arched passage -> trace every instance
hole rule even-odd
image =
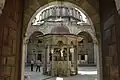
[[[34,33],[32,33],[32,35],[28,38],[28,41],[27,41],[27,53],[25,53],[26,54],[26,58],[25,59],[28,59],[25,62],[30,63],[30,60],[32,60],[33,59],[35,61],[37,59],[41,49],[39,49],[40,47],[39,47],[40,45],[38,45],[41,42],[43,41],[39,38],[39,36],[43,36],[43,33],[39,31],[35,31]],[[40,57],[40,61],[42,56]],[[41,55],[41,54],[40,55]]]
[[[27,33],[31,27],[35,27],[33,26],[31,26],[32,21],[34,18],[38,13],[39,12],[46,7],[53,5],[62,4],[59,2],[52,2],[51,4],[50,2],[48,6],[48,4],[42,7],[38,6],[41,8],[37,9],[37,11],[31,16],[33,17],[29,18],[29,20],[25,26],[29,25],[28,26],[26,32],[26,34],[28,34]],[[91,27],[91,31],[93,32],[94,36],[97,32],[96,33],[93,25],[95,24],[93,24],[91,19],[86,12],[82,9],[80,7],[68,2],[63,2],[64,5],[69,7],[72,6],[72,7],[80,9],[88,18],[88,20],[90,21]],[[95,16],[95,18],[96,18],[96,17]],[[26,21],[25,20],[25,22],[26,22]],[[88,39],[88,41],[89,41],[89,40]],[[26,35],[26,36],[27,36],[27,35]]]
[[[18,73],[20,73],[19,70],[20,72],[19,68],[20,62],[18,60],[22,59],[17,57],[19,57],[18,53],[19,54],[22,54],[19,51],[20,47],[18,47],[20,45],[18,45],[20,41],[19,38],[20,40],[20,34],[21,30],[19,29],[23,26],[19,25],[22,20],[20,22],[21,17],[20,19],[21,16],[19,15],[22,15],[21,10],[23,8],[19,8],[22,6],[21,3],[23,1],[19,0],[15,0],[17,1],[14,3],[14,1],[10,1],[11,3],[9,4],[8,2],[7,6],[9,6],[5,8],[5,12],[4,12],[2,17],[0,19],[1,24],[2,28],[0,29],[1,33],[5,32],[6,33],[11,32],[9,33],[13,32],[13,37],[14,36],[17,36],[17,39],[19,39],[14,41],[16,42],[12,44],[15,44],[17,47],[13,47],[12,49],[17,50],[15,53],[16,56],[11,56],[14,58],[12,59],[16,61],[16,63],[14,65],[16,66],[12,66],[12,70],[10,71],[14,71],[10,73],[13,75],[10,76],[13,80],[16,79],[14,80],[18,79]],[[106,50],[104,50],[105,52],[103,54],[105,53],[105,55],[104,55],[105,57],[101,57],[104,58],[103,62],[105,62],[103,67],[104,67],[104,73],[103,71],[104,75],[105,73],[104,78],[108,80],[112,79],[111,76],[114,76],[112,77],[117,78],[119,80],[119,76],[116,75],[115,76],[117,70],[118,74],[119,72],[120,71],[115,69],[118,69],[118,66],[116,66],[116,62],[120,61],[119,60],[118,56],[119,54],[119,49],[118,49],[118,53],[116,53],[117,50],[113,51],[113,55],[118,55],[114,57],[116,58],[114,59],[118,58],[117,60],[113,61],[113,63],[115,62],[114,66],[115,64],[115,66],[112,67],[111,72],[110,70],[111,66],[107,65],[110,67],[106,67],[106,63],[109,63],[110,65],[109,61],[106,60],[106,58],[107,56],[107,59],[111,61],[111,56],[107,55],[106,55]],[[107,19],[111,17],[111,12],[113,11],[107,12],[109,11],[105,11],[109,9],[112,10],[113,10],[112,8],[108,7],[108,9],[104,8],[106,9],[103,8],[110,3],[113,3],[113,0],[109,0],[112,2],[109,2],[106,0],[106,4],[105,1],[105,0],[102,1],[104,2],[100,3],[100,6],[101,10],[105,10],[103,11],[99,11],[102,13],[102,16],[105,12],[105,16],[104,14],[102,21],[103,21],[103,23],[102,25],[104,25],[104,23],[108,20],[110,19]],[[86,8],[85,7],[86,11],[88,10],[86,9],[90,10],[90,7],[88,7],[87,3],[88,3],[92,5],[96,8],[94,2],[95,4],[97,0],[87,0],[89,1],[86,3],[85,1],[88,1],[86,0],[76,0],[74,3],[74,0],[73,0],[73,3],[78,4],[85,6],[87,5],[88,8]],[[30,6],[26,6],[30,8],[29,9],[27,9],[26,13],[29,12],[30,12],[35,9],[33,9],[33,7],[32,8]],[[2,51],[6,51],[6,49],[3,48],[3,47],[9,47],[7,46],[2,44],[2,47],[3,49],[1,49],[1,52],[2,52],[1,54],[2,54],[5,52],[3,52]],[[116,28],[117,26],[116,34],[118,33],[119,35],[119,25],[115,25]],[[16,16],[16,15],[14,15],[10,17],[10,14],[18,14],[17,16],[19,16],[15,19],[14,20],[13,19],[13,18],[17,17]],[[34,0],[29,0],[27,5],[33,4],[34,4],[32,1],[31,3],[29,2]],[[120,40],[118,39],[117,38],[118,42],[117,44],[116,42],[117,47],[119,46],[119,42]],[[12,11],[11,9],[13,8],[13,7],[14,6],[17,8]],[[10,25],[9,22],[11,22],[11,21],[12,20],[13,20],[13,24]],[[95,14],[95,12],[92,13],[92,11],[89,11],[88,12],[92,14]],[[8,67],[9,65],[5,65],[4,68],[6,71],[6,66]],[[44,5],[43,3],[39,1],[40,3],[40,5]],[[10,28],[11,28],[13,29],[10,31],[6,29],[9,29]],[[2,36],[2,38],[3,42],[6,38],[4,39]],[[30,16],[26,15],[27,16],[29,16],[24,20],[28,19],[29,21],[28,17]],[[46,3],[49,1],[43,1]],[[108,18],[105,20],[104,22],[104,18]],[[16,28],[15,30],[12,28],[15,27]],[[103,47],[106,47],[106,45],[103,45]],[[5,56],[8,58],[9,56],[10,55]],[[12,5],[14,4],[18,4],[19,5]],[[115,15],[113,14],[117,14],[113,12],[112,14]],[[112,71],[114,74],[115,72],[115,74],[112,75]],[[6,16],[10,18],[8,18],[6,19]],[[115,18],[115,20],[119,22],[119,20],[116,20]],[[39,0],[35,0],[33,1],[37,1]],[[6,1],[10,2],[8,0]],[[110,16],[107,15],[110,14]],[[6,20],[10,20],[10,21],[8,21]],[[18,21],[19,23],[19,24],[17,23]],[[19,35],[19,36],[17,35],[18,33]],[[119,37],[119,36],[120,35],[116,36]],[[71,1],[72,3],[72,0],[70,0]],[[110,23],[109,21],[108,24]],[[3,30],[4,27],[4,32]],[[13,30],[15,31],[14,33]],[[11,40],[10,38],[9,41]],[[7,53],[9,52],[8,50]],[[99,0],[101,1],[103,0]],[[115,7],[114,9],[116,9]],[[114,20],[113,18],[112,20]],[[101,26],[103,27],[105,26]],[[16,43],[17,41],[17,45]],[[3,57],[2,55],[1,57]],[[3,58],[2,60],[4,60]],[[80,1],[82,2],[79,2]],[[35,6],[33,5],[32,6]],[[6,23],[3,23],[4,22]],[[108,26],[109,28],[109,25]],[[9,25],[9,28],[8,27]],[[104,34],[103,35],[104,37]]]
[[[97,55],[95,51],[97,49],[94,48],[95,40],[92,40],[95,38],[91,38],[93,37],[87,32],[83,31],[84,32],[81,32],[77,35],[83,38],[83,40],[77,44],[81,45],[79,46],[79,50],[82,46],[83,49],[80,50],[81,54],[79,55],[82,56],[80,55],[85,56],[86,54],[86,60],[85,58],[86,63],[93,65],[97,65]]]
[[[22,73],[25,73],[24,72],[24,68],[29,65],[30,65],[30,60],[33,59],[35,60],[38,56],[38,49],[39,51],[38,47],[37,49],[35,48],[39,45],[35,44],[33,44],[37,41],[38,44],[40,40],[41,41],[39,38],[39,36],[42,36],[44,34],[42,32],[38,31],[34,31],[34,32],[29,34],[29,36],[26,36],[23,41],[22,53],[23,55],[22,61],[24,62],[22,66]],[[24,79],[24,76],[22,76],[22,79]],[[35,51],[37,51],[37,52],[35,55]],[[41,57],[42,57],[42,56],[41,55]],[[24,74],[22,74],[22,75],[23,75]]]

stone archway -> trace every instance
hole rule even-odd
[[[101,73],[100,70],[101,72],[100,65],[101,67],[100,61],[101,63],[100,58],[100,46],[98,41],[96,37],[93,33],[91,33],[88,31],[82,31],[78,33],[78,36],[80,36],[84,38],[85,38],[89,39],[87,40],[91,42],[92,40],[93,46],[92,44],[93,48],[94,52],[93,50],[94,60],[95,65],[96,64],[97,69],[97,73],[98,75],[97,76],[98,80],[101,80],[101,76],[100,78]],[[87,45],[88,47],[88,44]]]
[[[100,25],[99,27],[100,23],[99,25],[99,15],[97,10],[95,9],[98,7],[94,8],[91,4],[88,4],[90,3],[86,0],[81,1],[81,5],[80,3],[79,5],[77,1],[72,2],[72,1],[67,0],[65,1],[64,2],[64,3],[70,6],[76,7],[77,8],[81,10],[89,19],[91,23],[93,32],[95,34],[92,34],[92,37],[96,37],[97,36],[99,42],[100,37],[98,36],[100,35],[99,32],[100,32],[99,29]],[[33,1],[29,0],[30,1],[25,1],[25,5],[24,20],[24,24],[23,35],[27,33],[25,32],[29,32],[28,31],[31,27],[32,29],[31,24],[31,20],[36,16],[34,15],[38,14],[38,12],[46,7],[50,6],[51,5],[61,3],[59,2],[55,2],[49,1],[51,2],[48,1],[42,2],[43,4],[40,3],[40,1],[35,1],[37,0]],[[96,2],[97,4],[97,1]]]
[[[100,58],[96,56],[99,56],[99,50],[100,48],[99,49],[98,41],[94,35],[86,31],[81,31],[78,35],[80,35],[81,37],[84,37],[87,38],[88,41],[92,42],[94,44],[94,52],[96,55],[94,56],[96,61],[95,62],[97,65],[100,65],[98,64],[99,63],[99,59],[96,58]],[[99,67],[99,66],[98,67]]]
[[[23,72],[24,74],[24,69],[27,62],[27,57],[28,53],[27,49],[28,51],[28,44],[30,40],[31,39],[35,38],[40,35],[43,35],[43,33],[37,30],[38,31],[33,31],[26,36],[23,40],[22,49],[22,63],[21,68],[22,66],[21,71],[21,76],[22,74],[21,79],[23,80],[24,79],[24,75]]]
[[[20,73],[20,64],[22,62],[18,60],[21,60],[21,42],[23,35],[21,35],[22,22],[23,18],[22,20],[23,3],[22,5],[23,1],[24,0],[6,0],[6,4],[4,10],[3,8],[3,13],[1,17],[0,15],[0,23],[1,27],[0,32],[0,57],[4,57],[2,56],[1,55],[5,53],[5,50],[7,53],[11,52],[7,50],[10,48],[14,50],[10,53],[15,54],[11,56],[13,61],[15,61],[16,62],[12,64],[11,71],[11,76],[10,76],[12,80],[19,80],[21,76]],[[99,17],[104,18],[102,19],[101,20],[101,25],[102,29],[101,32],[104,33],[105,32],[103,28],[111,26],[112,25],[109,25],[105,26],[105,22],[107,22],[106,24],[112,23],[110,22],[110,19],[116,21],[114,22],[112,22],[116,24],[115,27],[116,27],[115,34],[117,34],[113,36],[117,37],[117,41],[115,42],[116,44],[117,50],[113,51],[113,55],[114,54],[118,56],[115,56],[116,61],[113,61],[114,65],[116,65],[115,67],[113,66],[109,66],[110,63],[109,62],[106,58],[108,58],[108,60],[111,60],[111,56],[107,55],[106,55],[108,47],[108,46],[104,45],[107,43],[105,42],[101,42],[105,50],[102,51],[103,56],[100,58],[104,59],[102,64],[103,64],[104,71],[102,73],[105,75],[103,76],[102,74],[101,78],[109,80],[113,77],[117,78],[119,80],[119,74],[116,75],[116,72],[114,69],[118,68],[119,64],[116,63],[119,62],[120,57],[119,52],[120,52],[119,48],[120,42],[119,44],[120,39],[119,38],[120,36],[118,35],[120,31],[119,17],[116,13],[116,9],[115,7],[115,12],[112,13],[112,17],[114,15],[116,15],[117,19],[115,17],[115,19],[113,18],[111,19],[111,13],[112,11],[109,12],[109,8],[111,10],[113,10],[114,6],[113,5],[111,9],[111,7],[105,8],[107,4],[108,5],[110,6],[109,3],[113,3],[113,0],[108,0],[110,1],[104,0],[99,0],[100,4],[100,7],[98,6],[98,1],[96,0],[65,0],[70,2],[83,7],[80,8],[83,8],[89,15],[94,23],[94,25],[98,31],[101,30],[98,28],[100,28],[99,22],[99,18],[96,19],[97,16],[98,18],[99,8],[100,8],[101,8],[100,13],[101,11],[101,16]],[[27,25],[31,16],[40,6],[40,5],[42,6],[50,1],[53,1],[55,0],[49,0],[49,1],[45,0],[44,1],[38,0],[26,0],[25,7],[25,13],[27,14],[24,14],[26,22],[25,21],[24,26],[23,33],[25,33]],[[4,66],[3,66],[6,71],[8,69],[5,67],[9,67],[10,66],[6,65]],[[13,43],[8,45],[7,39],[9,42],[13,41]],[[103,34],[101,36],[106,38],[107,37]],[[9,55],[4,56],[7,58],[9,58]],[[108,64],[109,68],[106,66],[106,62]],[[15,45],[12,47],[8,46],[10,45]],[[113,71],[110,71],[110,68],[112,68]],[[115,73],[115,74],[112,75],[111,72]],[[117,72],[118,74],[120,71],[120,70]],[[10,35],[6,34],[9,33],[10,33]],[[37,4],[34,3],[37,2]],[[95,26],[99,26],[99,27],[97,27]],[[104,2],[107,1],[106,3]],[[97,7],[96,5],[97,2]],[[12,8],[14,7],[15,9]],[[8,37],[11,36],[13,37]],[[108,16],[109,14],[110,16]],[[7,43],[7,45],[5,44]],[[4,60],[3,58],[2,60]],[[9,65],[11,65],[10,63]],[[2,69],[1,67],[0,69]],[[33,8],[34,7],[36,8]],[[17,15],[14,15],[15,14]],[[105,21],[104,19],[105,18]],[[98,37],[99,39],[99,36]],[[119,53],[116,53],[117,52]]]
[[[42,8],[41,7],[44,6],[43,8],[48,6],[49,5],[51,5],[48,3],[53,2],[50,4],[55,4],[58,2],[54,2],[46,0],[43,2],[35,0],[34,1],[30,0],[29,1],[25,1],[24,17],[24,28],[23,32],[24,30],[23,35],[24,35],[27,30],[27,26],[28,28],[31,24],[31,22],[30,22],[32,18],[30,17],[34,17]],[[75,4],[74,7],[76,5],[80,8],[84,10],[82,10],[84,14],[86,12],[91,20],[92,23],[93,21],[93,26],[95,26],[95,30],[96,32],[97,38],[101,38],[99,37],[100,33],[100,30],[99,32],[100,29],[99,30],[100,27],[100,22],[99,17],[98,6],[92,6],[90,2],[89,4],[89,1],[85,0],[76,1],[66,0],[63,2],[67,2],[65,1]],[[93,4],[95,3],[99,3],[96,1],[95,0]]]

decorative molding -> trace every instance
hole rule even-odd
[[[3,10],[5,4],[5,0],[0,0],[0,16],[2,14],[2,10]]]

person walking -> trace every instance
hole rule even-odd
[[[33,71],[34,62],[32,58],[31,63],[31,71]]]
[[[40,73],[41,61],[39,60],[36,61],[36,67],[37,65],[36,70],[37,73],[38,69]]]

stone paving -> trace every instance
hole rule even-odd
[[[25,74],[29,75],[28,74],[30,75],[30,80],[97,80],[97,71],[96,67],[79,67],[78,69],[79,71],[78,72],[79,74],[75,76],[65,77],[55,77],[47,76],[42,74],[42,69],[41,67],[41,72],[37,72],[36,73],[35,68],[34,66],[34,71],[32,72],[30,71],[30,67],[26,67],[28,68],[25,68]]]

